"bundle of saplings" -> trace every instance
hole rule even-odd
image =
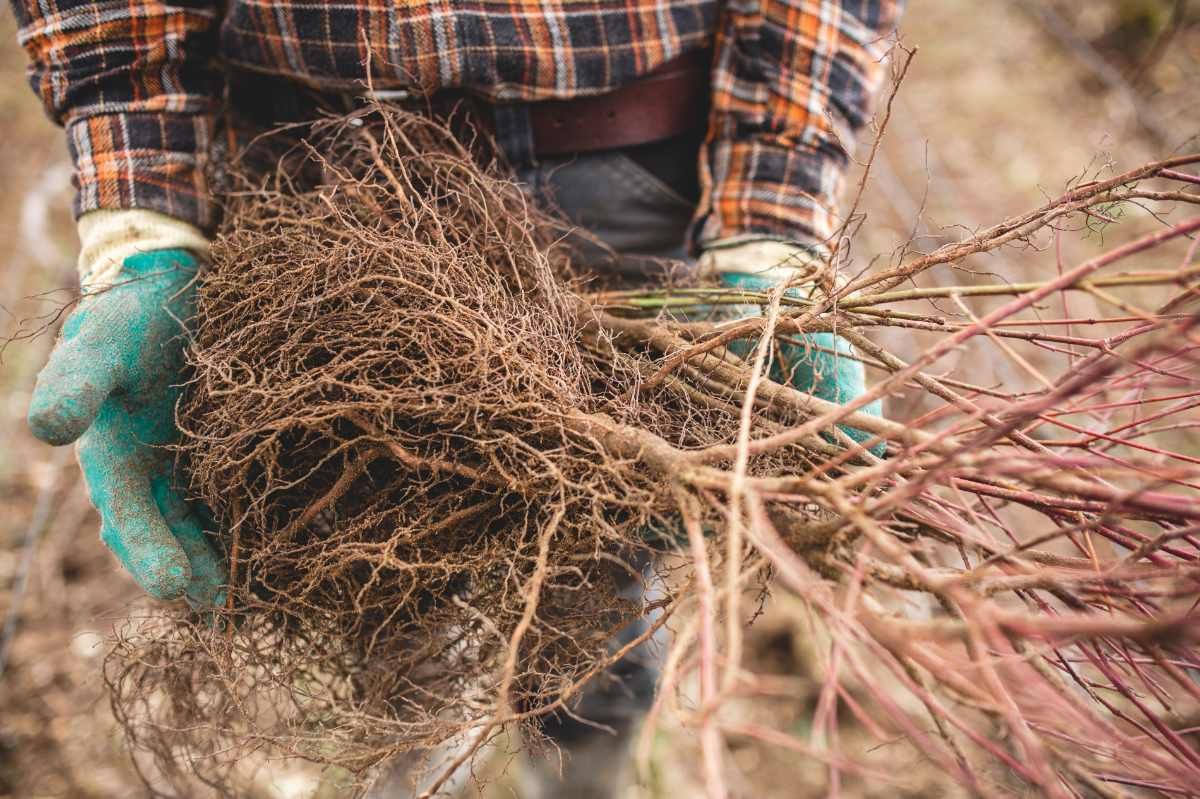
[[[691,457],[736,444],[749,366],[723,349],[712,350],[673,375],[652,379],[661,358],[709,323],[698,317],[631,318],[607,313],[583,300],[589,276],[574,267],[564,225],[537,210],[498,166],[469,151],[448,130],[421,116],[376,108],[316,125],[269,176],[252,176],[230,197],[210,268],[203,272],[188,358],[193,371],[181,407],[180,478],[192,497],[210,509],[231,574],[227,603],[213,614],[155,613],[126,629],[108,666],[115,708],[138,748],[153,754],[159,772],[195,775],[227,791],[245,752],[260,749],[340,766],[359,776],[394,753],[432,745],[484,725],[518,724],[532,741],[545,714],[565,706],[613,660],[609,639],[635,619],[666,607],[689,584],[686,572],[662,581],[668,553],[688,546],[681,510],[687,507],[715,551],[723,546],[725,518],[694,501],[701,478],[684,486],[679,477],[732,466],[732,458]],[[805,420],[812,399],[765,380],[749,431],[767,435]],[[840,450],[817,434],[795,446],[748,458],[746,474],[799,474]],[[770,510],[801,549],[826,543],[803,540],[810,519],[782,505]],[[628,600],[630,583],[655,579],[668,587],[658,606]]]
[[[695,732],[697,769],[711,794],[725,794],[723,742],[748,741],[817,757],[836,776],[900,745],[975,793],[1119,796],[1128,787],[1189,796],[1200,770],[1196,746],[1196,645],[1198,406],[1196,155],[1175,157],[1077,187],[1034,210],[922,253],[908,246],[840,285],[818,272],[819,292],[723,291],[696,281],[635,288],[598,284],[571,247],[577,237],[531,204],[501,167],[436,123],[394,110],[370,108],[296,132],[238,162],[237,179],[190,326],[190,376],[180,408],[179,485],[208,510],[231,577],[224,606],[203,612],[155,606],[123,627],[106,669],[116,714],[153,790],[195,797],[197,779],[226,795],[243,796],[256,768],[290,758],[325,767],[328,788],[354,793],[399,754],[445,776],[492,740],[536,745],[545,719],[574,712],[581,692],[664,623],[675,633],[653,719],[674,718]],[[766,584],[787,595],[776,607],[803,645],[825,650],[815,708],[804,697],[805,666],[756,675],[744,629]],[[829,348],[872,369],[872,388],[838,405],[797,390],[787,378],[794,353]],[[936,274],[982,254],[1049,243],[1054,257],[1036,280],[961,284]],[[1157,227],[1095,253],[1094,225],[1146,205]],[[885,395],[904,424],[857,411]],[[803,702],[806,724],[772,714],[782,698]],[[1075,232],[1085,253],[1073,267],[1059,239]],[[848,232],[836,253],[842,273],[853,272]]]

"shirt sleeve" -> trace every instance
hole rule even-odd
[[[214,57],[218,0],[114,0],[12,0],[19,26],[18,39],[30,57],[29,80],[51,118],[64,127],[75,168],[76,217],[93,210],[138,208],[156,211],[205,229],[213,224],[213,207],[206,176],[215,112],[221,85]]]
[[[692,234],[694,248],[700,250],[714,241],[739,238],[785,240],[817,245],[830,239],[840,223],[837,205],[854,137],[873,114],[872,102],[885,74],[884,61],[905,0],[731,0],[724,5],[716,37],[712,116],[700,168],[703,192]]]

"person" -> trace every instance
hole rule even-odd
[[[621,256],[605,266],[635,277],[660,257],[690,258],[731,287],[762,288],[788,279],[799,292],[815,285],[840,222],[837,203],[853,139],[869,118],[903,0],[479,0],[397,2],[282,0],[12,0],[30,62],[29,80],[51,118],[64,127],[73,163],[82,297],[38,379],[27,416],[35,436],[52,445],[75,443],[90,497],[101,517],[101,537],[144,590],[161,600],[185,598],[196,608],[222,601],[223,562],[198,516],[171,483],[171,459],[162,447],[177,437],[173,411],[182,378],[181,323],[191,312],[194,279],[217,223],[213,174],[220,171],[222,120],[234,116],[266,126],[296,121],[330,103],[352,104],[365,95],[431,109],[466,100],[530,195],[557,208]],[[581,707],[606,713],[608,729],[564,720],[549,730],[567,754],[560,781],[557,758],[530,792],[546,796],[613,796],[626,738],[652,697],[652,664],[619,676],[642,688],[586,696]],[[841,338],[817,333],[777,358],[790,369],[775,376],[826,399],[844,403],[864,391],[862,368]]]

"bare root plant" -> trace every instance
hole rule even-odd
[[[811,299],[687,287],[593,291],[573,269],[561,226],[528,207],[520,190],[427,119],[377,108],[317,126],[302,150],[309,181],[276,176],[238,193],[202,284],[180,460],[193,494],[213,511],[233,576],[225,609],[199,619],[157,612],[128,624],[107,664],[114,705],[135,746],[151,756],[158,791],[198,778],[227,793],[240,760],[253,750],[340,766],[363,778],[393,755],[458,738],[468,743],[457,764],[513,726],[536,738],[539,718],[571,708],[580,691],[627,651],[606,646],[614,631],[647,614],[676,633],[648,730],[668,712],[697,733],[708,794],[728,796],[726,742],[745,737],[824,760],[833,774],[856,769],[854,752],[837,751],[837,725],[851,718],[884,740],[903,736],[974,795],[1123,796],[1148,791],[1190,796],[1200,782],[1197,591],[1200,527],[1197,217],[1174,219],[1200,199],[1191,155],[1083,185],[1027,214],[926,254],[909,253]],[[759,584],[799,599],[829,642],[822,694],[807,739],[748,721],[734,708],[786,689],[746,668],[742,634]],[[921,275],[967,257],[1106,227],[1122,207],[1161,211],[1162,227],[1036,282],[921,288]],[[781,341],[816,330],[847,337],[878,378],[858,401],[835,406],[767,378]],[[1019,390],[948,376],[947,359],[963,353],[1008,363],[1024,379]],[[620,599],[650,561],[666,574],[666,598],[650,605]],[[750,301],[763,305],[763,315],[730,324],[707,320],[711,308]],[[874,341],[892,330],[927,342],[908,362]],[[903,396],[908,418],[880,419],[857,412],[875,398]],[[1072,317],[1069,298],[1090,297],[1104,312]],[[725,346],[748,338],[755,346],[745,361]],[[839,423],[874,435],[860,445],[840,432]]]

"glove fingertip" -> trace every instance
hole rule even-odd
[[[70,444],[79,438],[92,422],[101,401],[87,400],[80,402],[72,397],[54,396],[48,391],[35,392],[27,414],[27,423],[34,436],[45,443],[55,446]]]
[[[142,569],[133,575],[138,583],[148,594],[157,599],[166,601],[179,599],[185,597],[191,580],[190,569],[185,560],[165,566],[159,565],[152,569]]]
[[[117,380],[116,371],[94,352],[64,340],[52,353],[49,361],[38,376],[27,413],[27,421],[30,429],[39,440],[58,447],[75,441],[90,427],[104,402],[112,392]]]
[[[105,545],[116,554],[118,558],[146,593],[159,600],[175,600],[184,596],[192,579],[192,571],[185,553],[177,544],[173,547],[166,547],[148,542],[132,542],[127,539],[131,536],[106,523],[101,527],[101,538]]]
[[[151,479],[151,494],[165,522],[186,554],[192,575],[184,595],[190,606],[198,610],[222,606],[225,600],[225,586],[228,580],[227,568],[214,546],[199,515],[172,486],[169,475],[164,473]]]

